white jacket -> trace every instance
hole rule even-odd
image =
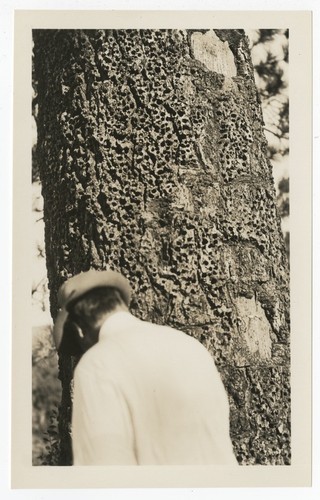
[[[74,465],[193,465],[212,464],[227,465],[236,464],[229,435],[229,412],[227,396],[212,357],[200,343],[184,333],[171,328],[144,322],[125,312],[117,312],[107,319],[100,330],[99,341],[83,355],[75,370],[72,424],[72,436]]]

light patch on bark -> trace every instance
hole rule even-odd
[[[183,209],[193,213],[194,211],[194,205],[193,203],[192,196],[189,189],[185,186],[181,186],[181,187],[176,193],[176,197],[173,203],[173,207]]]
[[[249,350],[250,354],[257,356],[259,359],[264,360],[271,358],[271,351],[272,345],[270,333],[271,333],[271,327],[263,309],[260,303],[256,301],[254,297],[249,299],[245,297],[238,297],[236,300],[236,306],[240,323],[240,331],[245,342]]]
[[[213,183],[213,185],[207,188],[205,195],[205,197],[206,203],[203,203],[200,207],[200,212],[203,216],[207,217],[211,216],[212,217],[216,215],[217,211],[218,204],[218,200],[220,195],[220,187],[218,183]]]
[[[285,321],[284,316],[282,310],[281,312],[280,304],[279,300],[277,300],[274,307],[274,312],[273,327],[276,332],[279,332],[281,328]]]
[[[237,71],[234,59],[234,56],[229,46],[228,42],[222,42],[212,29],[204,34],[200,32],[194,32],[191,38],[191,42],[194,58],[201,62],[211,71],[222,74],[226,77],[229,78],[237,76]]]

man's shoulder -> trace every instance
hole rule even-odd
[[[102,342],[98,342],[85,352],[81,358],[75,370],[75,374],[81,375],[82,374],[85,376],[91,373],[95,373],[100,370],[103,370],[105,374],[114,362],[116,354],[115,349],[112,342],[109,342],[107,348]]]

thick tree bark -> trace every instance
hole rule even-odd
[[[231,434],[236,455],[240,464],[290,464],[289,290],[287,260],[276,207],[271,167],[268,162],[260,105],[254,82],[248,44],[243,32],[236,30],[35,30],[34,58],[38,97],[38,153],[45,206],[46,252],[53,318],[57,310],[56,296],[58,288],[67,277],[90,268],[113,268],[128,277],[134,290],[131,312],[144,319],[176,327],[199,339],[214,356],[230,399]],[[71,463],[69,429],[71,402],[72,361],[67,358],[60,358],[60,374],[64,389],[60,415],[61,447],[61,464]]]

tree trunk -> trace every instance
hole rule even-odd
[[[199,339],[213,355],[229,396],[231,432],[235,453],[240,464],[290,464],[290,389],[288,268],[275,198],[271,167],[268,161],[259,99],[255,86],[247,39],[241,30],[34,30],[34,56],[38,98],[38,158],[43,186],[47,265],[53,318],[57,311],[57,289],[67,277],[91,268],[120,270],[130,281],[135,292],[130,310],[140,318],[178,328]],[[69,427],[71,403],[72,359],[60,357],[60,376],[64,387],[60,414],[61,464],[71,464]]]

